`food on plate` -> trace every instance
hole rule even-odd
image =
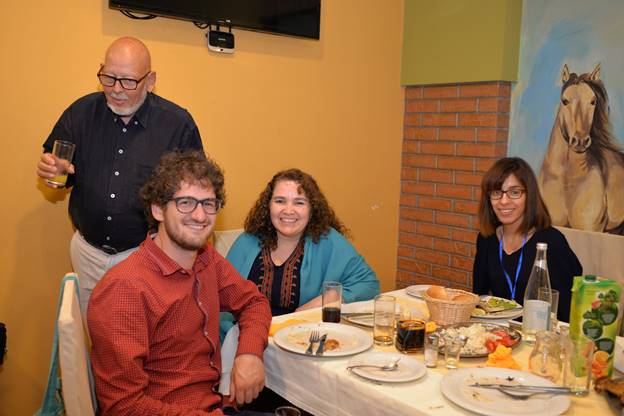
[[[452,299],[454,301],[459,301],[463,302],[467,301],[469,302],[473,302],[475,298],[473,296],[466,294],[457,294],[459,295],[455,295]]]
[[[483,310],[487,313],[490,313],[519,308],[520,306],[516,301],[493,296],[483,296],[480,301],[477,307]]]
[[[436,331],[437,327],[437,324],[433,321],[427,321],[425,325],[425,331],[426,333],[430,333]]]
[[[483,316],[487,314],[487,313],[484,309],[477,307],[475,307],[472,312],[471,315],[474,316]]]
[[[463,336],[467,337],[467,341],[460,352],[462,356],[483,356],[491,352],[495,351],[498,345],[510,347],[518,343],[519,339],[514,338],[506,328],[499,326],[491,326],[487,324],[475,323],[467,325],[453,326],[439,329],[441,345],[444,345],[444,337],[456,337]]]
[[[444,300],[448,300],[448,296],[445,288],[440,286],[434,285],[432,285],[426,292],[428,296],[432,297],[432,298]]]
[[[340,342],[336,339],[335,339],[330,338],[325,341],[325,351],[332,351],[336,350],[340,348]]]
[[[607,377],[603,377],[596,380],[594,387],[597,392],[601,392],[605,391],[619,398],[621,403],[624,405],[624,378],[611,379]]]
[[[505,347],[504,345],[498,344],[494,352],[492,352],[488,355],[488,359],[486,363],[486,366],[501,368],[515,369],[520,370],[521,368],[520,366],[511,355],[512,351],[511,348]]]

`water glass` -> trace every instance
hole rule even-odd
[[[275,416],[299,416],[302,414],[301,413],[297,408],[289,406],[281,406],[283,407],[278,407],[275,411]]]
[[[568,337],[561,342],[563,353],[563,387],[569,387],[576,396],[588,396],[590,389],[590,385],[592,377],[592,364],[594,353],[594,341],[582,335],[579,339],[573,339]]]
[[[64,187],[66,184],[68,173],[68,169],[74,154],[75,148],[75,144],[73,143],[61,140],[55,140],[52,152],[58,171],[56,176],[51,179],[46,179],[47,183],[56,187]]]
[[[325,282],[323,286],[322,297],[322,322],[328,322],[339,323],[341,318],[342,288],[341,282]]]
[[[459,367],[460,355],[464,342],[459,336],[446,336],[444,339],[444,348],[445,364],[447,369],[456,369]]]
[[[392,345],[394,339],[395,317],[395,308],[396,300],[394,296],[384,295],[377,295],[374,300],[374,315],[373,338],[375,344],[385,346]]]

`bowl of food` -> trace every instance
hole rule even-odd
[[[487,323],[471,322],[464,322],[459,324],[447,325],[441,327],[436,330],[440,340],[439,351],[444,353],[444,339],[447,337],[454,337],[465,336],[467,340],[460,353],[460,357],[484,357],[495,350],[498,345],[514,348],[520,343],[522,337],[519,331],[500,325]]]

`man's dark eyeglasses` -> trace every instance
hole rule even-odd
[[[177,210],[181,213],[188,214],[194,212],[198,204],[201,204],[205,213],[208,214],[216,214],[221,207],[221,200],[214,198],[209,198],[201,200],[191,197],[178,197],[171,199],[175,202]]]
[[[109,75],[103,74],[98,72],[97,76],[100,82],[104,86],[109,87],[113,87],[118,80],[123,89],[130,90],[135,90],[140,82],[148,76],[152,71],[148,71],[144,76],[138,79],[126,78],[119,78]]]

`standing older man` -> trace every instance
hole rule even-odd
[[[267,344],[271,314],[268,302],[252,282],[243,279],[234,268],[207,242],[216,221],[216,214],[224,202],[224,178],[217,165],[197,150],[183,153],[176,152],[165,156],[141,191],[141,196],[151,223],[157,225],[157,234],[147,236],[136,252],[108,271],[95,288],[89,304],[88,321],[92,342],[92,358],[97,396],[102,416],[111,415],[221,415],[222,397],[216,392],[221,370],[219,331],[219,311],[231,311],[237,318],[240,328],[239,342],[233,367],[230,388],[232,399],[240,404],[252,402],[264,385],[263,351]],[[258,413],[248,411],[234,414],[247,415]]]
[[[43,145],[44,151],[37,166],[37,174],[45,180],[57,176],[58,167],[50,154],[54,141],[59,139],[75,143],[76,149],[67,184],[72,190],[69,205],[69,212],[76,231],[69,246],[72,264],[79,277],[81,289],[81,306],[84,314],[91,291],[106,270],[127,257],[145,237],[148,229],[138,197],[138,191],[164,153],[177,149],[203,149],[198,129],[189,113],[175,104],[152,93],[156,80],[156,73],[151,70],[151,58],[147,48],[139,39],[124,37],[114,41],[106,51],[104,62],[97,73],[104,92],[93,93],[79,99],[66,109]]]

